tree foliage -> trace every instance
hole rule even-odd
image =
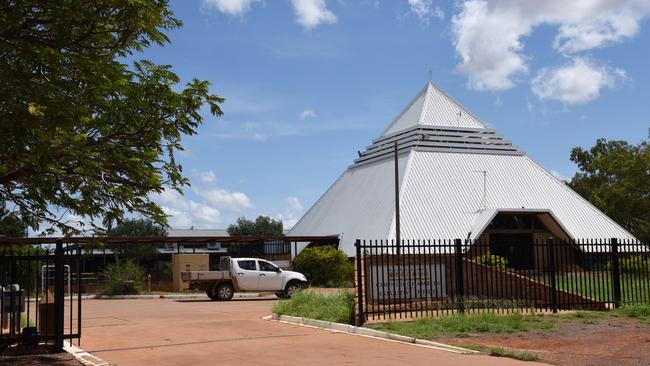
[[[6,205],[4,203],[0,203],[0,236],[13,237],[23,237],[27,236],[27,227],[18,216],[16,212],[10,211],[6,209]]]
[[[148,219],[127,219],[113,227],[105,233],[109,236],[146,237],[160,237],[167,236],[167,232],[166,228]],[[109,246],[116,254],[122,257],[131,258],[142,265],[146,259],[150,259],[157,254],[157,248],[163,243],[155,244],[147,244],[129,243],[122,245],[117,245]]]
[[[260,215],[253,221],[242,217],[238,218],[235,224],[231,224],[227,229],[228,234],[231,236],[283,236],[283,224],[281,220],[274,220],[267,216]]]
[[[650,240],[650,146],[649,141],[643,141],[638,144],[630,144],[626,141],[598,139],[595,145],[588,150],[577,147],[572,150],[571,160],[577,164],[579,169],[569,184],[576,191],[639,239]]]
[[[122,219],[125,212],[136,212],[159,223],[166,223],[166,215],[149,197],[151,193],[161,192],[166,188],[179,190],[188,183],[174,157],[174,151],[182,150],[181,136],[194,134],[203,120],[199,110],[206,105],[212,115],[222,115],[219,104],[224,100],[209,92],[209,82],[193,79],[181,87],[179,78],[168,65],[158,65],[146,60],[130,62],[144,48],[169,42],[165,32],[180,27],[182,23],[169,11],[168,0],[77,0],[55,1],[22,0],[2,2],[0,14],[0,200],[16,205],[21,220],[36,230],[45,222],[45,233],[60,229],[65,234],[79,231],[61,217],[70,214],[92,220],[102,219],[104,227]]]

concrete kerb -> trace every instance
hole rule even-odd
[[[72,355],[78,361],[85,366],[110,366],[111,364],[97,357],[77,346],[72,344],[67,341],[64,341],[64,350]]]
[[[468,349],[445,344],[386,332],[363,327],[354,326],[352,325],[299,317],[275,314],[263,317],[264,320],[275,321],[282,323],[321,329],[337,332],[368,337],[385,340],[406,343],[438,350],[461,354],[478,354],[478,351]]]

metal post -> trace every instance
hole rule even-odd
[[[457,304],[457,309],[459,313],[464,313],[465,308],[464,303],[464,285],[463,272],[462,263],[463,265],[462,240],[460,239],[454,239],[455,249],[455,266],[456,282]]]
[[[619,308],[621,304],[621,295],[620,276],[619,255],[618,240],[615,238],[611,238],[610,242],[611,246],[612,264],[612,284],[614,300],[614,304],[615,308]]]
[[[555,251],[556,249],[554,239],[553,237],[548,238],[549,258],[549,263],[551,274],[550,273],[551,291],[551,305],[553,313],[557,313],[558,309],[557,287],[556,278],[557,267],[556,264],[556,255]]]
[[[63,244],[60,239],[56,241],[55,258],[55,286],[54,293],[55,309],[54,340],[54,346],[56,350],[61,351],[63,350],[64,333],[64,288],[65,284],[64,279],[64,259]]]
[[[358,312],[358,316],[357,325],[360,326],[364,324],[363,299],[362,273],[361,256],[361,242],[358,238],[355,243],[356,251],[356,262],[357,282]]]
[[[395,209],[396,231],[396,249],[398,256],[400,253],[401,242],[400,223],[400,212],[399,189],[399,174],[398,151],[398,145],[396,140],[394,143],[394,151],[395,185]]]

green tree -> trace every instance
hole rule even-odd
[[[127,237],[162,237],[167,236],[167,232],[166,228],[149,219],[127,219],[118,224],[113,228],[107,231],[106,235],[110,236]],[[157,253],[157,248],[163,243],[155,244],[147,244],[130,243],[122,245],[108,245],[115,253],[121,257],[132,258],[138,263],[143,264],[144,260],[150,263]]]
[[[47,234],[59,229],[65,234],[79,232],[62,218],[62,213],[71,213],[93,221],[101,219],[106,227],[116,220],[121,221],[125,212],[136,212],[159,223],[166,223],[166,214],[150,198],[152,193],[161,192],[166,188],[180,191],[188,182],[174,156],[175,151],[182,150],[181,136],[195,134],[203,119],[199,111],[206,106],[212,115],[221,115],[220,104],[224,100],[209,91],[209,82],[193,79],[182,86],[169,65],[158,65],[146,60],[134,61],[138,53],[153,44],[161,46],[170,41],[164,32],[180,27],[181,23],[169,9],[168,0],[101,0],[93,1],[77,0],[55,1],[22,0],[3,2],[0,8],[0,200],[15,205],[23,222],[38,231],[43,223]]]
[[[598,139],[595,145],[588,150],[577,147],[572,150],[571,160],[577,164],[579,169],[569,184],[573,189],[638,238],[644,240],[650,240],[650,146],[649,141],[643,141],[638,144],[630,144],[626,141]]]
[[[13,237],[23,237],[27,236],[27,227],[18,216],[16,212],[13,212],[6,209],[6,205],[4,203],[0,203],[0,236]]]
[[[231,236],[283,236],[283,224],[281,220],[274,220],[267,216],[260,215],[253,221],[242,217],[238,218],[235,224],[231,224],[227,229],[228,234]]]

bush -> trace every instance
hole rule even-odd
[[[621,273],[640,274],[650,274],[650,260],[641,255],[628,256],[630,257],[619,258],[619,269]],[[612,263],[610,260],[607,264],[607,269],[611,271],[612,269]]]
[[[273,309],[274,313],[308,318],[340,323],[352,323],[354,315],[354,294],[350,291],[344,291],[337,294],[319,294],[306,291],[301,291],[295,295],[289,300],[278,302]]]
[[[116,259],[115,263],[108,266],[105,275],[105,286],[102,294],[110,296],[117,295],[128,295],[140,293],[144,289],[145,270],[131,259],[128,259],[124,261],[117,258]]]
[[[353,285],[354,273],[354,266],[349,262],[345,253],[331,246],[323,246],[319,247],[311,247],[305,249],[293,259],[293,269],[306,275],[312,285],[330,287],[350,287]]]
[[[501,270],[505,270],[509,268],[509,263],[507,259],[503,257],[496,255],[491,254],[488,252],[481,256],[475,258],[475,261],[480,264],[488,266],[497,268]]]

